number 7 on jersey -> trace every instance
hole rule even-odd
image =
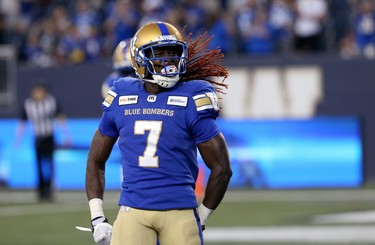
[[[134,130],[134,134],[137,135],[143,135],[148,131],[149,131],[147,139],[145,151],[144,150],[143,156],[139,156],[138,160],[139,162],[139,166],[146,167],[159,167],[158,156],[155,155],[157,150],[159,140],[162,129],[162,121],[149,121],[143,120],[141,121],[135,121]]]

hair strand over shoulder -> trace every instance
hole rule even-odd
[[[193,41],[191,32],[185,39],[185,40],[188,45],[188,57],[187,72],[181,77],[181,81],[198,80],[204,80],[213,84],[218,92],[223,93],[223,89],[228,87],[228,85],[224,83],[226,78],[228,77],[228,69],[221,64],[224,60],[224,55],[221,51],[219,47],[212,50],[207,49],[209,43],[213,36],[207,37],[207,32],[206,32]],[[214,78],[222,78],[222,81],[216,81],[218,80]]]

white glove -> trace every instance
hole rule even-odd
[[[107,219],[103,217],[98,217],[92,221],[93,232],[93,236],[95,241],[97,244],[98,245],[110,245],[110,243],[112,235],[112,226],[109,224]]]

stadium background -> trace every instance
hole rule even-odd
[[[226,53],[225,65],[229,68],[230,75],[227,81],[229,89],[222,99],[223,111],[219,122],[228,140],[234,173],[229,192],[220,208],[212,219],[206,233],[208,244],[289,244],[293,242],[297,244],[357,244],[374,243],[373,210],[375,197],[372,187],[375,180],[375,120],[373,91],[375,91],[373,61],[371,53],[360,52],[350,57],[345,56],[330,34],[332,22],[326,21],[325,49],[308,51],[278,50],[262,54],[247,52],[238,47]],[[100,89],[102,81],[112,71],[110,51],[94,59],[50,64],[33,63],[25,57],[19,57],[19,47],[6,43],[0,49],[1,84],[0,89],[0,217],[7,221],[0,225],[1,243],[8,244],[92,244],[91,236],[74,230],[75,225],[87,226],[88,213],[87,204],[83,190],[85,160],[92,134],[101,112],[100,107],[101,102]],[[68,117],[68,125],[73,137],[73,143],[70,147],[60,146],[56,155],[56,181],[57,197],[55,203],[38,203],[33,192],[36,182],[30,131],[20,148],[14,148],[14,138],[20,107],[36,78],[42,78],[46,80],[52,93],[56,95]],[[109,163],[106,207],[111,220],[115,218],[117,193],[120,177],[118,161],[118,154],[115,150]],[[204,7],[220,6],[234,9],[247,1],[205,1]],[[361,1],[326,1],[331,8],[337,2],[351,3],[349,13],[353,14]],[[74,1],[35,1],[44,4],[62,3],[72,8]],[[274,1],[253,1],[265,6]],[[332,20],[330,8],[326,19]],[[1,1],[1,7],[6,6],[6,1]],[[170,1],[177,5],[180,1]]]

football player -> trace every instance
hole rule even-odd
[[[101,94],[104,99],[109,89],[113,85],[114,81],[118,80],[119,78],[128,76],[135,77],[136,77],[134,70],[132,66],[129,47],[130,45],[130,39],[126,39],[122,41],[116,46],[112,59],[113,71],[113,72],[105,78],[105,79],[102,84]]]
[[[130,46],[132,65],[140,79],[127,77],[119,79],[108,92],[102,106],[103,112],[98,128],[93,137],[87,161],[86,180],[86,192],[89,202],[94,238],[97,244],[126,245],[155,245],[157,237],[162,245],[203,245],[203,232],[208,218],[220,204],[226,191],[232,174],[226,142],[216,122],[220,110],[217,93],[226,84],[210,81],[211,77],[226,77],[229,73],[221,64],[223,56],[218,49],[206,51],[208,39],[202,42],[202,37],[194,41],[190,40],[188,48],[181,34],[174,26],[165,22],[151,22],[140,28],[132,39]],[[119,202],[119,212],[113,227],[109,224],[103,210],[103,200],[105,185],[105,164],[117,139],[122,158],[123,177]],[[197,150],[210,171],[204,197],[199,207],[194,192],[198,173]]]

